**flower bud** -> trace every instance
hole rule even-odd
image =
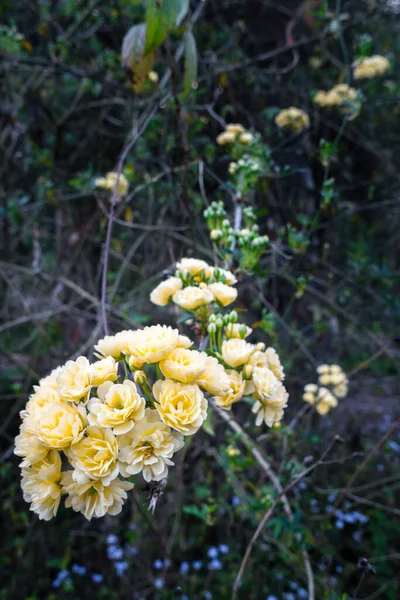
[[[225,315],[222,317],[223,323],[225,326],[228,325],[229,321],[229,315]]]
[[[146,383],[147,382],[147,378],[145,372],[141,370],[139,370],[134,373],[134,380],[138,385],[142,385]]]
[[[242,340],[243,339],[246,337],[247,333],[247,326],[243,324],[239,329],[239,333]]]
[[[211,314],[209,317],[209,321],[210,323],[214,323],[216,321],[216,317],[215,314]]]
[[[250,380],[252,376],[253,369],[252,365],[247,365],[243,368],[242,375],[243,379],[248,380]]]
[[[256,346],[256,350],[259,351],[263,352],[264,351],[266,346],[264,345],[266,344],[259,342]]]
[[[210,334],[215,334],[216,330],[216,324],[214,322],[210,322],[207,328],[207,332]]]
[[[229,315],[229,322],[232,323],[236,323],[238,318],[238,315],[236,311],[231,311],[231,313]]]
[[[215,322],[216,327],[219,329],[221,329],[223,326],[223,320],[221,318],[217,318]]]
[[[217,229],[213,229],[210,233],[210,236],[211,240],[216,241],[218,241],[222,236],[223,235],[221,230]]]

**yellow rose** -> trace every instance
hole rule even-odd
[[[319,388],[317,400],[316,404],[316,408],[317,412],[321,415],[326,415],[331,408],[335,408],[338,404],[336,397],[325,387]]]
[[[184,258],[177,264],[177,268],[180,273],[189,272],[190,276],[194,278],[201,279],[202,274],[207,280],[212,274],[212,269],[208,263],[200,259],[190,258]]]
[[[266,401],[256,401],[251,411],[256,414],[256,426],[262,425],[263,420],[269,428],[273,426],[282,419],[285,407],[287,406],[288,394],[285,387],[281,384],[280,384],[274,396]]]
[[[170,277],[170,278],[162,282],[152,291],[150,295],[150,299],[152,303],[159,306],[163,306],[167,305],[172,296],[178,291],[182,289],[183,285],[182,279],[178,277]]]
[[[278,388],[279,384],[278,380],[270,369],[266,367],[255,367],[252,374],[253,380],[256,390],[256,396],[258,400],[264,401],[268,401],[276,392]]]
[[[206,353],[182,348],[178,348],[169,353],[166,358],[160,361],[159,365],[162,372],[166,378],[176,380],[182,383],[191,383],[202,375],[205,369],[207,356]]]
[[[236,133],[231,131],[225,131],[223,132],[217,136],[216,141],[218,145],[222,145],[234,143],[236,139]]]
[[[116,515],[121,512],[124,500],[128,497],[126,492],[134,487],[133,483],[116,478],[107,484],[101,479],[79,483],[73,479],[73,472],[70,470],[62,473],[62,492],[69,494],[64,504],[67,508],[71,507],[74,511],[82,513],[89,521],[94,517],[99,518],[104,516],[105,514]]]
[[[348,390],[347,380],[346,378],[346,382],[338,384],[339,385],[334,386],[333,391],[333,392],[337,398],[343,398],[347,396]]]
[[[49,448],[41,443],[41,442],[36,435],[36,426],[32,419],[28,416],[22,421],[19,434],[15,439],[15,443],[14,454],[23,458],[24,460],[20,463],[20,467],[24,468],[44,460],[49,452]]]
[[[51,373],[47,376],[43,378],[39,381],[39,386],[37,387],[50,387],[54,389],[55,390],[57,390],[57,378],[58,374],[62,371],[63,367],[59,366],[51,371]],[[35,385],[34,387],[35,390],[38,389]]]
[[[215,401],[218,406],[227,410],[230,410],[233,403],[240,401],[244,394],[245,390],[245,382],[242,378],[241,374],[234,370],[228,370],[227,373],[229,378],[230,384],[230,390],[227,395],[221,396],[215,396]]]
[[[325,364],[323,364],[317,367],[317,373],[320,374],[324,374],[329,373],[330,369],[329,365]]]
[[[157,325],[146,327],[141,330],[133,331],[130,336],[127,351],[131,356],[135,362],[135,366],[140,368],[144,363],[154,363],[158,362],[164,358],[173,350],[177,347],[179,340],[179,331],[168,326]]]
[[[173,302],[187,310],[194,310],[202,306],[213,302],[214,298],[213,294],[207,289],[202,289],[198,287],[193,286],[189,286],[175,293],[173,297]]]
[[[61,489],[60,485],[61,473],[61,461],[58,451],[52,450],[48,454],[44,460],[36,464],[32,467],[22,469],[22,474],[21,487],[23,491],[23,496],[25,501],[31,503],[30,510],[38,514],[39,519],[48,521],[57,514],[61,496]]]
[[[35,388],[35,392],[30,398],[21,414],[24,418],[28,414],[35,422],[39,423],[42,416],[48,409],[49,405],[61,402],[61,399],[58,391],[51,387],[41,385]]]
[[[68,361],[57,377],[58,392],[63,400],[73,402],[79,402],[81,399],[86,400],[92,386],[93,376],[93,368],[85,357],[80,357],[75,361]]]
[[[214,299],[218,301],[222,306],[227,306],[236,300],[238,293],[236,289],[225,284],[220,282],[209,284],[208,289],[213,293]]]
[[[218,268],[219,276],[223,281],[225,284],[230,286],[234,285],[238,282],[237,281],[236,277],[229,271],[222,269]]]
[[[121,198],[127,195],[129,188],[129,184],[125,176],[121,173],[118,178],[118,172],[107,172],[106,177],[96,178],[95,183],[96,187],[107,190],[113,192],[118,179],[117,197],[116,198],[119,202]]]
[[[250,357],[248,364],[252,366],[253,368],[258,367],[262,368],[267,367],[268,367],[268,360],[266,355],[263,351],[256,350]]]
[[[195,433],[201,426],[207,415],[207,401],[197,384],[185,385],[168,379],[163,381],[159,380],[153,385],[153,393],[157,402],[156,407],[163,422],[184,435],[190,435]]]
[[[126,341],[127,333],[129,336],[129,331],[124,330],[120,332],[113,336],[106,336],[99,341],[95,347],[96,352],[94,353],[96,357],[101,358],[110,356],[116,359],[125,351],[126,345]]]
[[[86,428],[85,436],[68,450],[68,457],[71,464],[75,469],[73,476],[78,483],[84,483],[88,480],[97,479],[102,479],[104,485],[109,485],[110,482],[118,476],[119,469],[117,464],[118,452],[117,440],[110,429],[100,427],[90,426]]]
[[[282,382],[284,380],[285,376],[283,368],[281,364],[279,356],[274,348],[270,347],[266,349],[265,354],[267,360],[267,364],[268,368],[272,371],[277,379]]]
[[[213,395],[224,395],[228,393],[230,388],[230,381],[226,371],[216,358],[209,356],[207,356],[205,363],[205,369],[202,375],[196,380],[196,384],[209,393]]]
[[[254,346],[248,343],[241,339],[231,338],[233,339],[225,340],[222,344],[222,357],[225,363],[231,367],[235,368],[248,362],[252,353],[254,352]]]
[[[85,409],[61,402],[49,404],[47,410],[41,415],[41,419],[37,424],[37,437],[43,444],[49,448],[58,449],[64,449],[76,442],[81,438],[86,421]]]
[[[183,447],[184,443],[182,434],[171,431],[170,427],[161,421],[157,411],[147,408],[143,419],[135,425],[134,429],[119,438],[119,446],[120,452],[119,457],[121,474],[126,478],[141,472],[145,481],[159,481],[168,475],[168,467],[174,464],[171,460],[174,453]]]
[[[125,380],[123,384],[115,384],[110,382],[106,382],[99,386],[97,392],[98,398],[91,398],[87,406],[89,413],[88,418],[90,425],[106,428],[111,428],[115,435],[120,435],[129,431],[134,425],[136,421],[140,421],[144,417],[145,401],[138,393],[135,384],[129,380]]]
[[[92,386],[97,387],[107,381],[116,381],[117,377],[118,365],[113,357],[109,356],[108,357],[98,361],[93,364],[93,377]]]
[[[244,133],[245,131],[245,129],[243,125],[236,123],[231,123],[226,125],[226,131],[228,131],[234,133]]]
[[[246,145],[253,141],[254,137],[253,136],[250,132],[245,132],[241,134],[240,133],[239,140],[242,144]]]
[[[240,323],[229,323],[225,328],[225,333],[228,338],[233,338],[242,339],[246,338],[251,334],[253,330],[249,327],[244,324]]]
[[[193,344],[193,342],[188,337],[183,335],[179,335],[178,342],[178,348],[182,348],[189,349]]]

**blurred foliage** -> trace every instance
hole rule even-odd
[[[148,294],[175,260],[187,254],[212,259],[212,247],[202,212],[213,201],[223,201],[228,212],[232,212],[232,184],[228,182],[229,154],[214,142],[227,122],[238,122],[260,136],[269,166],[245,200],[254,207],[261,233],[271,240],[267,256],[256,264],[254,277],[241,279],[240,294],[244,320],[262,327],[259,342],[271,339],[285,361],[290,401],[287,423],[296,418],[296,425],[260,433],[249,421],[244,426],[277,469],[283,485],[304,468],[305,457],[316,459],[336,432],[346,440],[323,465],[288,494],[295,517],[290,523],[279,506],[254,549],[238,595],[252,600],[308,598],[300,541],[309,549],[318,599],[352,598],[361,577],[356,562],[365,555],[377,572],[364,577],[356,598],[398,598],[400,541],[398,461],[400,449],[398,429],[373,451],[398,414],[400,226],[399,35],[395,1],[191,0],[187,16],[153,26],[159,38],[143,53],[156,51],[150,68],[158,75],[158,82],[145,75],[142,86],[133,90],[132,72],[121,64],[121,44],[130,28],[146,21],[145,3],[138,0],[31,1],[3,0],[0,9],[0,81],[2,100],[0,109],[1,343],[1,444],[0,467],[2,512],[1,599],[157,598],[227,599],[249,539],[277,493],[241,440],[233,435],[221,446],[223,424],[215,417],[179,459],[154,517],[146,511],[147,488],[137,489],[130,505],[119,518],[87,523],[62,509],[55,521],[40,524],[28,511],[19,488],[18,460],[11,454],[21,411],[36,380],[72,355],[85,354],[102,333],[99,292],[109,195],[95,188],[94,179],[114,169],[122,149],[132,135],[140,134],[123,167],[131,192],[116,206],[108,278],[108,300],[112,331],[156,321],[174,323],[174,311],[159,311],[149,304]],[[352,121],[338,112],[323,112],[311,102],[315,92],[350,80],[353,60],[373,54],[387,55],[392,65],[386,77],[356,82],[362,96],[360,112]],[[331,416],[300,415],[302,386],[313,379],[317,363],[337,361],[350,375],[350,396]],[[280,109],[290,106],[300,107],[310,115],[311,129],[299,134],[278,130],[273,121]],[[349,491],[345,487],[362,460],[360,453],[370,458]],[[174,60],[186,50],[186,59]]]

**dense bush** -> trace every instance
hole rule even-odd
[[[179,23],[154,42],[154,63],[126,42],[121,65],[121,45],[130,28],[146,20],[145,1],[24,2],[4,0],[1,7],[0,45],[2,102],[0,110],[1,280],[1,403],[2,599],[156,598],[224,599],[234,597],[256,600],[398,598],[399,589],[399,334],[399,127],[398,3],[391,1],[318,1],[220,0],[192,1]],[[39,521],[21,497],[18,457],[12,454],[22,411],[37,381],[66,360],[91,353],[104,332],[104,310],[111,333],[160,323],[175,326],[198,341],[202,332],[172,303],[163,309],[149,302],[150,293],[184,255],[231,267],[237,277],[239,318],[255,330],[251,340],[275,347],[285,367],[289,404],[280,427],[258,427],[245,399],[230,412],[216,410],[179,453],[153,516],[146,510],[152,487],[139,481],[120,515],[89,521],[62,506],[53,521]],[[339,364],[349,379],[349,395],[325,416],[303,401],[303,386],[317,381],[316,368],[322,364]],[[354,76],[357,63],[376,54],[389,59],[386,73],[363,79]],[[240,123],[252,137],[249,143],[220,141],[227,123]],[[317,97],[343,83],[357,91],[324,107]],[[248,208],[253,208],[259,229],[251,239],[230,229],[241,223],[249,230],[245,221]],[[128,188],[112,200],[115,180],[97,181],[120,167]],[[238,571],[254,532],[266,516],[239,583]],[[213,221],[216,202],[221,202],[230,226]],[[283,113],[290,106],[305,113]],[[175,3],[161,2],[161,11]]]

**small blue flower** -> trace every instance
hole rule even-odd
[[[92,580],[94,583],[101,584],[104,580],[104,579],[103,575],[97,573],[93,573],[95,574],[92,574]]]
[[[336,572],[338,573],[342,573],[343,571],[343,567],[341,565],[337,565],[336,568]]]
[[[212,560],[208,565],[209,570],[221,570],[223,567],[221,561],[216,558]]]
[[[232,499],[232,505],[234,506],[238,506],[242,504],[242,502],[240,498],[236,496],[235,495]]]
[[[123,551],[120,547],[112,545],[107,547],[107,557],[111,560],[121,560],[123,557]]]
[[[109,545],[114,545],[118,543],[118,538],[117,536],[113,534],[109,534],[106,539],[106,543]]]
[[[207,553],[207,556],[210,558],[217,558],[218,556],[218,549],[215,547],[210,547]]]
[[[63,583],[72,583],[70,576],[69,571],[65,569],[63,569],[58,573],[56,577],[52,583],[52,588],[56,588],[60,587]]]
[[[188,562],[185,561],[181,563],[180,568],[180,574],[185,575],[188,573],[190,566]]]
[[[71,568],[72,573],[82,576],[85,575],[87,570],[85,566],[82,566],[77,564],[73,564]]]
[[[202,566],[203,566],[203,562],[201,561],[194,561],[192,564],[193,569],[197,571],[201,570]]]
[[[128,567],[128,565],[127,561],[116,561],[114,564],[114,566],[118,576],[121,577]]]
[[[159,570],[163,568],[163,564],[164,564],[162,560],[158,559],[154,561],[153,565],[155,569]]]
[[[333,503],[336,499],[337,497],[337,493],[335,492],[331,493],[330,493],[327,498],[329,503]]]
[[[335,523],[335,527],[339,529],[343,529],[344,527],[344,523],[343,521],[338,519]]]
[[[164,587],[164,579],[160,577],[154,580],[154,584],[155,588],[160,590],[161,589]]]
[[[303,588],[299,588],[297,591],[297,596],[302,600],[307,600],[308,598],[308,592],[307,590]]]
[[[289,582],[289,584],[288,584],[290,589],[293,590],[297,590],[298,586],[299,585],[295,582]]]
[[[205,590],[203,593],[205,599],[208,600],[212,600],[212,594],[209,590]]]
[[[266,599],[267,600],[278,600],[278,598],[276,596],[272,595],[268,595]]]
[[[220,553],[225,554],[229,553],[229,547],[225,544],[220,544],[218,548]]]

